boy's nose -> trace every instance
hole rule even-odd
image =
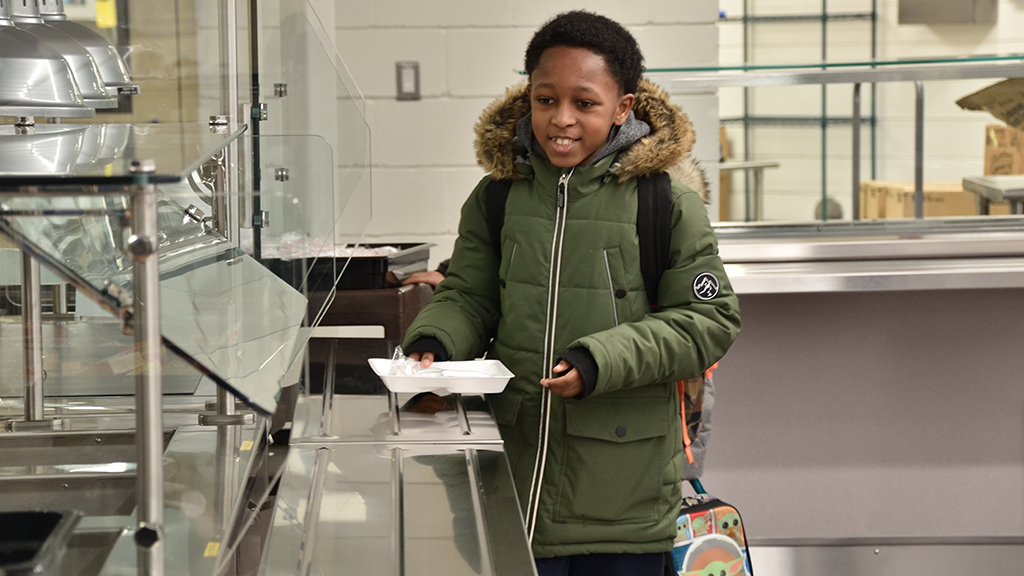
[[[574,124],[575,120],[575,114],[570,106],[558,106],[553,117],[553,122],[558,126],[562,127]]]

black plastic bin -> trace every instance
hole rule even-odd
[[[388,272],[394,272],[400,281],[411,273],[427,270],[430,248],[436,245],[431,243],[392,243],[390,244],[362,244],[360,248],[376,248],[390,246],[398,248],[398,252],[385,256],[353,256],[337,284],[339,290],[378,289],[387,287],[386,277]],[[304,273],[308,278],[308,291],[325,291],[331,288],[332,276],[341,272],[347,258],[325,258],[288,260],[267,258],[262,261],[265,267],[297,289],[301,289]]]
[[[81,513],[74,511],[12,511],[0,513],[0,574],[15,576],[45,574],[58,567],[60,559],[67,547],[67,543],[74,528],[81,517]]]

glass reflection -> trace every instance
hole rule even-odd
[[[271,218],[266,237],[277,240],[281,261],[297,262],[303,273],[293,285],[268,272],[258,261],[211,228],[212,193],[199,178],[157,184],[157,211],[160,247],[161,319],[164,342],[176,353],[259,410],[272,414],[284,375],[300,353],[308,336],[307,300],[296,288],[333,289],[334,258],[326,258],[321,266],[317,258],[334,253],[333,179],[325,169],[333,164],[330,146],[322,138],[303,136],[261,136],[263,170],[271,175],[276,167],[287,167],[289,178],[268,182],[259,193]],[[81,292],[115,314],[128,305],[132,287],[132,262],[123,252],[129,201],[126,189],[116,188],[104,193],[51,196],[7,195],[0,207],[12,215],[0,222],[0,230],[22,243],[79,287]],[[117,155],[126,139],[129,147],[137,132],[112,130],[112,126],[70,128],[49,134],[56,144],[48,148],[36,142],[49,142],[47,132],[30,140],[10,139],[16,146],[42,157],[44,152],[68,150],[60,167],[79,174]],[[284,251],[282,238],[291,242]]]

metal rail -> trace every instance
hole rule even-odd
[[[25,391],[25,421],[38,421],[44,418],[43,387],[42,330],[40,268],[39,262],[29,254],[22,253],[22,311],[24,339]]]
[[[152,161],[133,161],[135,184],[130,198],[131,206],[130,226],[132,233],[128,240],[127,250],[133,261],[133,315],[131,321],[137,352],[136,400],[138,469],[137,486],[137,526],[135,535],[138,557],[138,575],[143,576],[162,576],[165,567],[164,520],[163,419],[162,409],[160,305],[156,189],[148,177],[156,171]]]
[[[915,218],[923,218],[924,197],[923,193],[924,91],[923,81],[945,80],[1024,77],[1024,55],[1019,62],[943,64],[873,67],[873,63],[850,63],[817,70],[796,69],[784,70],[702,73],[676,76],[662,81],[663,86],[671,92],[682,93],[727,87],[741,87],[788,86],[810,84],[853,84],[853,135],[852,154],[854,163],[853,178],[853,220],[859,219],[860,103],[860,84],[907,81],[916,83],[915,115],[915,193],[914,198]]]
[[[692,91],[732,87],[788,86],[810,84],[849,84],[890,82],[1024,77],[1024,61],[1019,62],[919,65],[882,67],[872,68],[872,63],[851,63],[842,67],[825,64],[816,65],[818,69],[807,70],[801,69],[760,71],[717,72],[682,74],[667,78],[659,83],[669,91],[683,93]],[[821,66],[832,66],[822,71]]]

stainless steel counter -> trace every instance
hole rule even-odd
[[[60,417],[65,429],[51,432],[8,432],[0,435],[0,510],[78,510],[84,514],[67,543],[68,548],[56,573],[63,575],[137,574],[137,554],[133,536],[137,521],[137,486],[136,415],[133,397],[78,398],[46,398],[46,417]],[[241,426],[197,426],[197,414],[203,412],[212,397],[190,396],[165,396],[163,400],[165,489],[164,543],[167,554],[166,574],[220,574],[236,560],[234,552],[268,494],[272,480],[267,476],[260,481],[260,471],[271,448],[267,445],[267,419],[257,416],[253,424]],[[15,418],[22,414],[21,402],[5,399],[0,406],[0,418]]]
[[[767,294],[776,293],[1011,288],[1024,287],[1024,220],[1008,217],[983,219],[921,220],[803,224],[722,225],[717,228],[720,252],[734,289],[739,294]]]
[[[306,573],[424,575],[526,575],[535,573],[509,467],[495,424],[488,412],[467,398],[469,434],[464,434],[455,410],[430,415],[400,412],[401,434],[394,434],[387,396],[338,396],[325,417],[320,396],[303,397],[297,405],[293,437],[281,482],[261,575],[289,575]]]
[[[966,177],[962,179],[964,189],[978,195],[983,214],[988,214],[989,202],[1000,202],[1005,200],[1010,203],[1012,214],[1024,214],[1024,177],[1017,175],[991,175],[978,177]]]

